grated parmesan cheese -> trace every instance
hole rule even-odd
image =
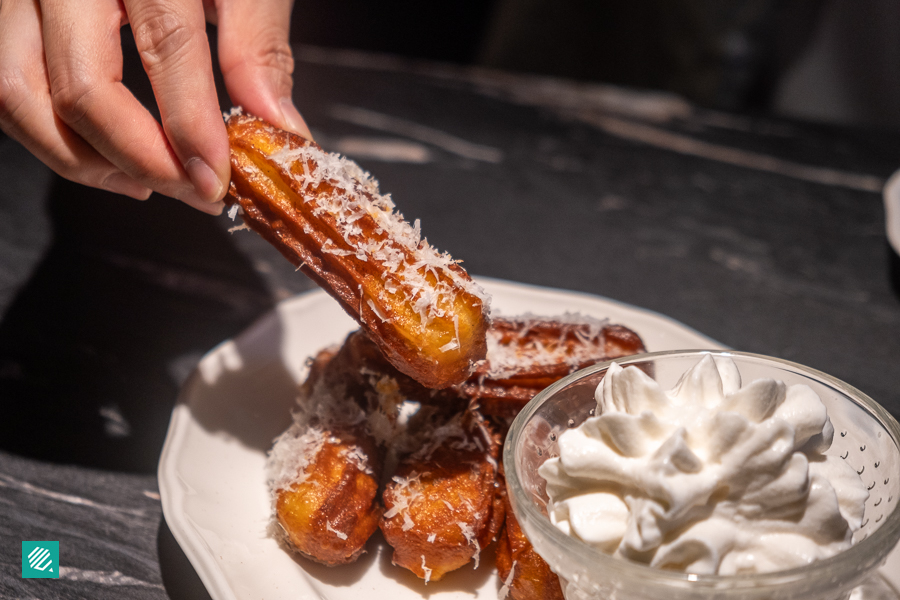
[[[402,529],[406,531],[413,526],[413,525],[408,513],[409,508],[422,494],[417,484],[422,475],[413,471],[409,476],[405,478],[396,475],[392,479],[396,485],[392,488],[392,495],[393,505],[391,509],[384,513],[384,518],[390,519],[400,513],[404,513],[404,522]]]
[[[407,531],[413,528],[415,524],[409,514],[408,510],[403,513],[403,517],[404,521],[401,527],[402,531]]]
[[[389,322],[392,320],[384,314],[381,310],[371,299],[367,299],[367,303],[368,305],[376,315],[382,322]]]
[[[505,600],[511,588],[512,583],[514,578],[514,574],[517,561],[514,560],[511,566],[510,571],[498,593],[498,600]]]
[[[342,449],[339,456],[344,457],[348,463],[352,465],[362,472],[369,475],[374,475],[374,472],[371,467],[368,456],[365,453],[359,446],[354,446]]]
[[[307,468],[326,442],[323,430],[319,427],[300,425],[296,424],[290,428],[278,438],[269,454],[267,467],[269,483],[269,487],[273,494],[280,490],[289,488],[293,485],[305,482],[308,477]]]
[[[459,348],[460,346],[458,339],[454,339],[439,348],[441,352],[447,352]]]
[[[366,416],[362,409],[350,398],[336,395],[326,386],[320,383],[305,395],[298,397],[292,425],[276,439],[268,455],[266,464],[267,480],[273,506],[278,492],[304,482],[308,479],[307,469],[328,439],[326,432],[333,426],[357,425],[363,422]],[[349,461],[362,471],[372,474],[368,458],[361,448],[355,446],[342,451]]]
[[[242,106],[233,106],[229,112],[223,112],[222,114],[224,119],[227,120],[230,118],[240,116],[244,114]]]
[[[546,366],[564,363],[575,369],[584,362],[596,358],[598,348],[604,345],[604,327],[608,326],[608,321],[576,313],[567,312],[562,315],[549,318],[527,313],[509,321],[518,324],[519,328],[513,339],[521,341],[517,344],[513,343],[503,330],[489,329],[487,336],[487,357],[488,367],[485,377],[493,379],[505,379],[523,370],[539,366]],[[576,344],[566,339],[567,331],[562,331],[559,339],[547,345],[537,337],[528,337],[534,322],[551,321],[567,325],[576,325],[578,328],[570,328],[567,332],[574,334]]]
[[[461,521],[456,523],[460,528],[462,533],[466,539],[468,544],[475,546],[475,552],[473,556],[475,562],[474,569],[478,568],[480,561],[480,553],[481,549],[474,531],[474,529],[471,524],[469,524]]]
[[[326,520],[326,530],[331,532],[335,534],[339,539],[344,540],[348,538],[347,534],[336,530],[333,528],[330,521]]]
[[[424,579],[425,584],[429,583],[432,573],[432,569],[426,566],[425,557],[426,556],[422,555],[422,569],[425,576]]]
[[[480,299],[487,314],[490,299],[487,293],[460,270],[453,266],[457,263],[448,254],[437,252],[421,234],[421,225],[418,219],[411,225],[397,212],[389,194],[381,194],[376,180],[354,162],[336,153],[326,152],[314,144],[284,147],[270,156],[282,176],[296,183],[304,191],[303,202],[312,213],[332,221],[335,237],[324,251],[343,257],[350,257],[382,266],[389,275],[384,287],[391,293],[399,295],[413,306],[423,326],[446,314],[460,290]],[[358,221],[368,217],[374,226],[375,238],[365,234]],[[243,114],[240,110],[232,110],[231,116]]]

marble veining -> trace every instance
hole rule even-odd
[[[475,274],[582,291],[656,310],[730,346],[796,360],[840,377],[899,414],[900,259],[887,243],[880,186],[900,165],[900,137],[890,132],[863,132],[698,109],[677,96],[322,49],[298,48],[295,99],[319,139],[348,151],[355,146],[362,166],[373,171],[407,217],[420,219],[432,242],[453,252]],[[257,234],[226,232],[236,224],[225,215],[216,219],[159,196],[141,203],[55,178],[15,142],[0,134],[0,563],[0,598],[174,600],[204,597],[205,591],[163,520],[154,468],[178,390],[206,351],[247,328],[279,299],[314,287]],[[27,581],[20,576],[22,540],[59,540],[63,578]],[[895,231],[900,208],[888,215]]]
[[[106,586],[132,586],[149,587],[163,590],[164,586],[160,584],[147,582],[136,578],[125,575],[118,571],[101,571],[80,569],[62,566],[59,572],[60,578],[75,581],[82,581],[100,584]]]
[[[579,118],[615,136],[667,150],[736,166],[779,175],[823,185],[843,187],[866,192],[880,193],[885,183],[884,179],[876,176],[802,164],[768,155],[708,142],[648,125],[629,121],[592,112],[581,112]]]
[[[36,486],[28,482],[19,480],[4,474],[0,473],[0,487],[9,488],[24,493],[51,499],[57,501],[110,513],[132,516],[143,516],[147,515],[147,510],[115,506],[97,502],[75,495],[62,493]]]
[[[499,163],[503,161],[504,153],[500,149],[471,142],[435,128],[400,118],[359,107],[340,105],[335,105],[330,112],[333,118],[358,125],[407,137],[442,149],[463,158],[490,163]]]

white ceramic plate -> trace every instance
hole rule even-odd
[[[900,253],[900,169],[892,175],[886,184],[883,193],[883,198],[885,205],[885,214],[887,237],[895,252]]]
[[[427,586],[410,572],[390,565],[390,552],[376,533],[366,554],[356,564],[332,569],[287,554],[267,532],[270,507],[264,472],[265,456],[274,438],[289,426],[296,386],[305,376],[305,359],[326,346],[339,343],[356,325],[325,292],[316,291],[285,301],[235,339],[224,342],[204,357],[184,386],[172,417],[158,472],[163,511],[170,528],[214,600],[404,600],[424,597],[442,600],[495,600],[499,587],[492,558],[487,551],[477,572],[467,566]],[[606,318],[636,330],[649,350],[721,348],[720,344],[667,317],[604,298],[482,278],[481,282],[492,295],[494,310],[508,316],[528,312],[550,316],[568,311]]]

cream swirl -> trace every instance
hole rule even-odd
[[[547,460],[538,471],[547,481],[550,519],[560,529],[605,552],[660,568],[696,573],[730,574],[774,571],[791,568],[834,555],[851,545],[853,533],[860,528],[868,492],[854,469],[839,457],[825,455],[835,433],[821,400],[810,387],[761,378],[742,387],[740,373],[731,358],[708,355],[685,373],[673,389],[665,391],[639,368],[612,365],[596,391],[597,415],[559,437],[559,457]]]

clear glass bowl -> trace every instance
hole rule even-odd
[[[518,415],[509,431],[503,457],[511,505],[522,527],[535,548],[561,578],[567,599],[659,600],[715,599],[843,599],[883,562],[900,537],[900,424],[882,407],[860,391],[828,375],[788,361],[748,353],[692,350],[651,353],[614,360],[622,366],[636,365],[652,375],[664,389],[672,388],[684,372],[698,362],[704,353],[732,357],[745,383],[762,378],[778,379],[790,385],[804,382],[822,398],[835,429],[834,443],[828,453],[840,455],[858,471],[869,489],[863,528],[854,537],[854,545],[839,555],[798,568],[763,574],[725,576],[687,574],[660,570],[605,554],[559,531],[547,518],[545,483],[536,470],[547,458],[558,456],[557,439],[562,432],[583,422],[596,406],[594,391],[611,363],[602,363],[570,375],[539,393]]]

